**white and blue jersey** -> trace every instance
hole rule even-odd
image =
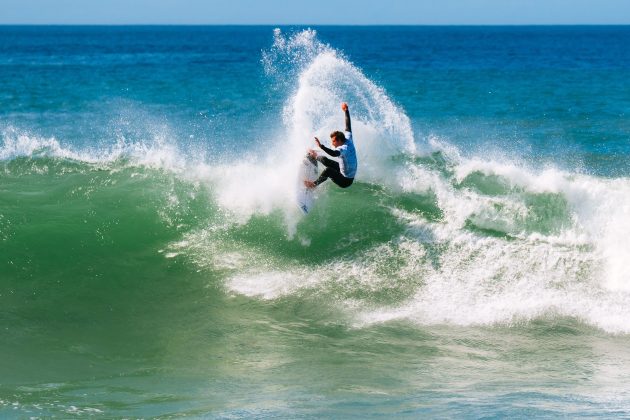
[[[343,132],[346,138],[346,142],[342,145],[333,149],[340,152],[339,159],[339,165],[340,171],[343,176],[347,178],[354,178],[356,175],[358,163],[355,149],[351,132]]]

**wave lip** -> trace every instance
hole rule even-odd
[[[63,147],[56,138],[44,138],[30,135],[10,126],[2,130],[2,145],[0,148],[0,161],[8,161],[20,157],[55,157],[87,162],[94,161],[84,154],[76,152],[68,148]]]
[[[79,150],[60,141],[54,137],[46,138],[9,126],[2,130],[2,143],[0,147],[0,161],[8,162],[22,157],[34,159],[41,158],[51,158],[74,161],[87,164],[101,164],[110,166],[116,162],[125,163],[131,166],[139,166],[167,170],[174,173],[184,173],[189,166],[187,155],[171,142],[160,139],[152,139],[148,141],[129,141],[120,137],[113,145],[106,147],[89,147]]]

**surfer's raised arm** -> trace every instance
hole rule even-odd
[[[351,122],[350,115],[347,103],[345,103],[345,102],[341,104],[341,107],[345,114],[345,131],[347,132],[351,132]]]

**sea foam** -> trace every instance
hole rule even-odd
[[[446,139],[428,138],[426,144],[415,138],[406,115],[387,96],[384,90],[367,79],[360,70],[334,49],[317,41],[313,30],[286,37],[276,30],[274,47],[263,59],[268,73],[274,73],[274,65],[284,66],[293,62],[299,71],[294,71],[295,87],[289,94],[284,111],[288,139],[287,156],[297,160],[308,147],[313,134],[325,139],[328,132],[342,126],[338,103],[349,101],[360,164],[358,181],[380,185],[395,194],[434,195],[443,214],[440,221],[427,220],[422,214],[393,206],[391,215],[406,227],[403,235],[394,237],[386,244],[366,249],[351,260],[325,261],[307,273],[295,266],[282,273],[272,269],[232,277],[227,286],[235,292],[266,299],[273,299],[307,290],[315,296],[325,296],[355,316],[357,326],[398,319],[427,324],[487,325],[516,323],[548,316],[567,316],[614,333],[630,333],[630,281],[627,268],[630,247],[624,239],[630,235],[630,182],[626,179],[605,179],[585,174],[572,173],[553,167],[537,168],[525,162],[490,156],[468,156]],[[440,168],[414,161],[420,150],[427,153],[439,153],[445,162]],[[404,298],[383,306],[376,299],[388,287]],[[491,193],[475,183],[475,176],[494,182],[497,192]],[[394,274],[385,269],[401,259],[405,261]],[[397,163],[392,163],[391,156],[406,156]],[[357,300],[355,295],[360,292],[365,298]]]

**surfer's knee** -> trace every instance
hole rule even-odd
[[[351,186],[354,180],[354,178],[347,178],[340,175],[340,176],[335,177],[331,177],[331,178],[335,184],[341,188],[347,188]]]

